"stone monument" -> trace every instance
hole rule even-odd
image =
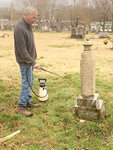
[[[103,118],[104,118],[105,114],[105,109],[103,105],[103,100],[99,100],[98,98],[99,94],[95,93],[95,63],[94,54],[92,50],[91,51],[92,44],[89,40],[88,38],[84,44],[83,43],[84,47],[84,51],[81,56],[80,68],[81,84],[81,95],[77,97],[77,104],[75,106],[75,116],[81,119],[86,120],[94,121],[95,120],[99,120]]]
[[[84,38],[85,34],[85,31],[83,27],[72,27],[71,30],[71,38]]]
[[[108,32],[106,32],[102,31],[104,32],[99,32],[99,38],[109,38],[110,36]]]

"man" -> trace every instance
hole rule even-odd
[[[28,7],[25,9],[24,16],[18,23],[15,28],[14,33],[14,37],[15,51],[16,61],[18,62],[20,69],[22,80],[22,85],[21,89],[20,98],[18,104],[18,106],[16,112],[19,113],[20,113],[28,117],[33,115],[29,110],[28,112],[27,107],[37,107],[41,106],[38,104],[34,104],[31,102],[32,98],[30,86],[32,87],[33,83],[33,70],[36,69],[40,69],[40,65],[35,61],[37,57],[36,48],[35,49],[34,39],[31,26],[36,21],[38,12],[37,11],[35,8],[31,7]]]

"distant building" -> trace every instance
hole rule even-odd
[[[102,31],[111,32],[112,30],[112,22],[105,22],[105,26],[103,22],[94,22],[90,24],[90,32],[96,32],[97,33]],[[103,30],[103,28],[104,28],[104,29]]]
[[[12,22],[8,19],[0,19],[0,30],[13,30],[17,22],[18,21],[12,21]]]

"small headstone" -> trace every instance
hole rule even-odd
[[[108,32],[99,32],[99,38],[109,38],[110,37]]]
[[[81,95],[77,97],[77,102],[75,106],[75,116],[79,118],[79,119],[86,120],[94,121],[95,120],[100,120],[105,117],[105,109],[103,103],[103,101],[98,99],[99,94],[95,94],[95,62],[94,55],[91,48],[92,44],[88,39],[84,44],[84,51],[81,56],[80,74],[81,76]]]

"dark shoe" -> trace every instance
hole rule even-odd
[[[41,106],[38,104],[36,104],[29,102],[27,103],[27,107],[35,107],[36,108]]]
[[[16,112],[16,113],[20,113],[27,117],[33,116],[33,114],[29,111],[27,110],[25,106],[21,105],[18,105]]]

